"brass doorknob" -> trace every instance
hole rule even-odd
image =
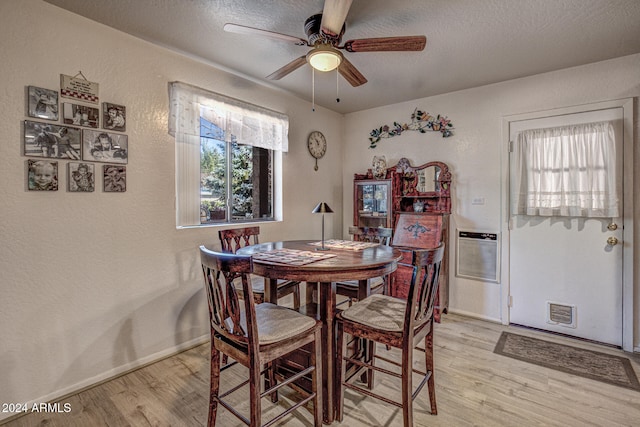
[[[618,244],[618,240],[617,238],[612,236],[607,239],[607,244],[611,246],[614,246]]]

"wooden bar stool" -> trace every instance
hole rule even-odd
[[[249,277],[253,269],[252,257],[211,251],[200,245],[201,260],[208,303],[211,328],[211,375],[208,426],[215,427],[218,405],[222,406],[250,427],[261,427],[261,398],[271,396],[273,402],[277,401],[277,390],[311,373],[311,392],[306,392],[297,387],[291,387],[303,395],[303,399],[285,410],[263,425],[270,425],[309,402],[313,401],[314,427],[322,426],[322,372],[321,333],[322,323],[288,308],[269,303],[256,304],[253,298],[245,298],[241,304],[234,282],[240,280],[245,296],[252,293],[252,285]],[[310,357],[310,366],[289,374],[281,383],[277,383],[272,365],[273,361],[311,343],[313,347]],[[220,394],[221,370],[220,365],[221,353],[230,356],[249,370],[249,380]],[[250,407],[250,417],[246,418],[229,403],[227,396],[249,383]],[[263,374],[269,375],[268,387],[261,393],[260,380]]]
[[[339,365],[337,383],[339,389],[337,393],[338,405],[336,417],[340,422],[343,416],[344,390],[348,388],[402,408],[404,427],[413,427],[413,401],[426,383],[428,388],[432,416],[437,414],[435,391],[433,356],[433,321],[434,305],[437,292],[440,269],[444,251],[444,243],[436,248],[412,251],[413,274],[407,301],[384,295],[373,295],[357,302],[336,315],[338,348],[337,361]],[[354,384],[355,375],[345,380],[345,374],[347,362],[357,365],[363,370],[381,372],[401,379],[402,387],[402,401],[396,401]],[[392,347],[401,349],[402,354],[400,362],[373,354],[369,361],[346,355],[346,343],[345,334],[377,342]],[[425,372],[413,369],[413,350],[423,338],[425,345]],[[400,367],[400,373],[378,367],[375,363],[376,359],[380,359]],[[412,378],[412,372],[422,375],[422,379],[414,392]]]

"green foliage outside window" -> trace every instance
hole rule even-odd
[[[254,210],[259,212],[259,207],[255,206],[253,185],[254,181],[254,159],[255,147],[240,145],[233,141],[230,145],[225,142],[223,132],[216,126],[201,118],[201,177],[200,181],[201,193],[201,208],[206,209],[207,216],[206,220],[225,220],[227,192],[227,157],[226,153],[227,147],[231,145],[231,214],[233,219],[253,218]]]

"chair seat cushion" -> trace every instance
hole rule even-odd
[[[301,314],[288,308],[269,303],[255,304],[257,328],[260,344],[268,344],[280,341],[295,336],[312,328],[316,325],[316,321],[312,318]],[[243,328],[247,324],[244,316],[242,316]]]
[[[406,306],[405,300],[379,294],[374,294],[354,304],[342,312],[342,317],[351,321],[379,329],[390,331],[395,331],[402,332],[404,324],[404,317]]]

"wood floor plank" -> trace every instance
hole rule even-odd
[[[450,427],[575,426],[616,427],[640,425],[640,392],[541,367],[492,353],[503,330],[616,355],[630,356],[634,370],[640,374],[640,356],[627,354],[617,349],[555,335],[514,327],[510,327],[448,313],[435,328],[435,374],[438,415],[432,417],[426,388],[421,392],[414,405],[415,425],[421,427]],[[76,394],[60,401],[72,405],[70,413],[31,413],[6,423],[2,427],[69,426],[89,427],[98,426],[128,427],[159,426],[197,427],[206,425],[208,403],[209,347],[207,343]],[[347,390],[345,402],[345,419],[336,425],[353,427],[402,425],[402,415],[400,409]],[[394,397],[399,397],[399,385],[396,380],[380,374],[376,376],[376,391]],[[280,402],[274,406],[268,398],[263,400],[264,417],[274,416],[296,399],[287,392],[282,392]],[[290,427],[313,425],[310,411],[300,411],[275,425]],[[223,389],[241,382],[246,372],[242,366],[236,366],[223,372]],[[244,425],[222,408],[218,415],[220,427],[233,427]],[[230,397],[242,411],[248,411],[247,392],[242,389]],[[423,354],[417,351],[414,357],[417,368],[424,363]]]

